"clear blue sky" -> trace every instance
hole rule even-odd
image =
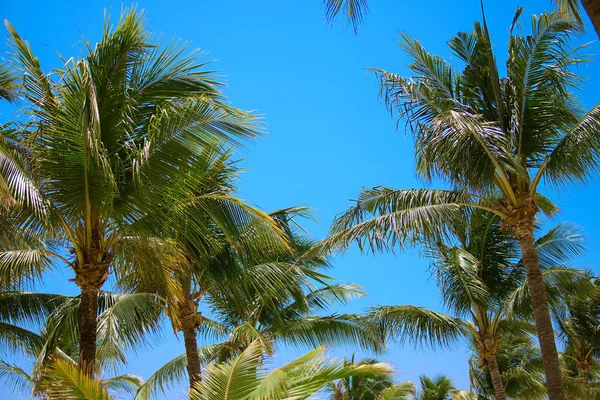
[[[396,129],[395,121],[378,100],[378,83],[364,68],[375,67],[403,73],[408,60],[396,43],[399,30],[408,32],[421,40],[428,50],[450,57],[445,42],[460,30],[470,30],[474,21],[480,19],[479,0],[429,1],[372,0],[370,13],[357,36],[340,26],[326,27],[320,0],[256,1],[148,0],[137,3],[146,12],[150,28],[168,38],[179,37],[208,52],[206,59],[216,61],[211,67],[221,72],[228,84],[227,92],[234,105],[263,114],[269,135],[240,153],[246,172],[240,184],[240,196],[268,211],[301,203],[315,208],[319,223],[307,225],[314,238],[323,238],[334,216],[348,207],[360,188],[382,184],[398,188],[422,187],[415,178],[411,137]],[[97,41],[101,32],[104,9],[112,9],[116,17],[122,6],[121,1],[97,0],[78,1],[0,0],[0,17],[10,20],[24,37],[29,40],[44,67],[60,66],[55,50],[67,58],[81,54],[76,42],[83,36],[91,42]],[[329,273],[343,281],[361,284],[369,295],[343,310],[360,311],[371,305],[412,304],[441,309],[438,292],[427,271],[428,262],[413,251],[391,255],[363,256],[355,248],[347,254],[334,259],[335,269]],[[420,374],[448,374],[460,388],[468,389],[467,349],[458,345],[451,351],[417,350],[407,346],[393,345],[381,359],[391,363],[396,369],[398,380],[417,380]],[[581,267],[594,267],[600,240],[599,216],[595,209],[599,194],[596,181],[587,187],[576,187],[570,192],[554,196],[562,211],[556,221],[576,222],[583,227],[591,251],[575,263]],[[552,6],[550,0],[487,1],[487,16],[499,59],[503,61],[508,28],[517,5],[525,5],[525,18]],[[168,328],[164,344],[137,357],[132,356],[127,371],[147,377],[164,362],[184,352],[183,343],[172,337]],[[587,106],[600,101],[600,63],[596,61],[581,68],[581,73],[589,77],[582,96]],[[57,272],[47,277],[44,290],[75,294],[76,288],[66,280],[70,274]],[[280,357],[288,358],[299,351],[282,348]],[[0,122],[10,117],[6,107],[0,109]],[[591,46],[591,53],[597,53],[600,48],[595,41]],[[590,32],[581,41],[598,40]]]

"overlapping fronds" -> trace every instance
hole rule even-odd
[[[91,378],[83,374],[73,363],[61,360],[56,360],[48,372],[48,376],[52,382],[50,390],[50,397],[59,398],[67,400],[110,400],[110,396],[103,386],[101,381]]]
[[[329,382],[355,375],[365,375],[391,372],[387,364],[348,364],[343,361],[327,361],[324,357],[322,348],[316,349],[279,368],[274,369],[266,373],[261,365],[262,350],[256,345],[251,345],[235,359],[225,364],[214,364],[206,368],[206,373],[204,379],[198,386],[196,391],[192,390],[190,397],[194,400],[207,399],[231,400],[238,399],[278,399],[305,398],[316,393]]]

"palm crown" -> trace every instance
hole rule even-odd
[[[410,243],[410,238],[443,236],[448,222],[460,218],[461,208],[475,208],[489,211],[499,216],[517,235],[527,273],[536,324],[549,386],[549,394],[552,399],[563,399],[560,368],[539,260],[535,247],[534,224],[539,210],[553,216],[557,207],[537,190],[542,182],[559,187],[568,183],[586,181],[598,166],[600,159],[600,104],[583,115],[571,93],[580,82],[580,77],[572,72],[572,67],[584,61],[568,43],[579,27],[555,13],[532,17],[530,36],[520,32],[518,9],[511,30],[506,78],[500,79],[486,24],[476,23],[473,32],[459,34],[448,43],[452,51],[465,65],[461,72],[439,56],[429,54],[419,42],[404,35],[402,45],[414,61],[409,65],[415,76],[407,78],[380,70],[375,70],[381,79],[383,97],[388,105],[406,119],[414,134],[417,171],[424,179],[438,177],[452,185],[453,190],[399,190],[376,188],[362,191],[354,207],[339,216],[334,223],[331,237],[323,242],[321,248],[325,250],[342,249],[355,242],[372,250],[384,250],[392,246]]]
[[[219,141],[254,137],[257,133],[252,117],[223,103],[218,83],[204,70],[196,52],[186,54],[185,47],[176,41],[162,47],[144,28],[142,16],[134,10],[125,11],[113,31],[107,19],[101,42],[95,47],[86,42],[87,56],[81,59],[67,61],[63,69],[45,74],[27,42],[23,41],[14,28],[7,22],[14,54],[14,64],[21,77],[21,94],[29,104],[26,110],[34,120],[15,132],[14,139],[26,145],[25,159],[29,180],[24,187],[29,193],[27,200],[21,204],[13,219],[22,229],[49,236],[73,257],[64,257],[65,251],[49,253],[45,246],[27,248],[2,255],[3,268],[13,280],[18,280],[19,269],[14,267],[35,259],[40,270],[48,266],[48,258],[57,256],[74,270],[76,282],[82,289],[81,365],[88,364],[90,372],[94,370],[97,293],[108,277],[111,266],[133,265],[142,261],[144,252],[134,247],[118,246],[119,242],[132,237],[152,238],[185,219],[188,236],[202,237],[206,232],[206,222],[194,220],[194,205],[207,206],[200,199],[195,204],[192,190],[195,185],[193,171],[201,161],[200,150]]]

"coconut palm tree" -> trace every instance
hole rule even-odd
[[[466,400],[475,398],[471,392],[462,391],[456,389],[451,379],[444,375],[438,375],[432,378],[424,375],[419,377],[420,385],[420,390],[418,390],[415,399],[418,400]]]
[[[532,338],[522,335],[515,335],[510,333],[500,338],[496,357],[502,377],[507,398],[529,400],[542,400],[546,398],[546,393],[544,385],[544,377],[542,361],[539,350],[534,344]],[[476,345],[473,344],[473,357],[469,359],[471,388],[482,399],[495,399],[493,380],[488,370],[481,368],[480,359]]]
[[[22,81],[21,95],[28,104],[25,112],[31,116],[31,121],[16,131],[15,138],[26,147],[26,166],[31,180],[39,190],[30,205],[34,212],[20,212],[14,220],[23,229],[33,230],[39,234],[49,232],[62,250],[53,254],[43,249],[30,247],[1,253],[2,269],[8,271],[35,258],[38,270],[44,270],[53,258],[72,268],[81,293],[80,367],[90,374],[95,370],[98,295],[111,270],[126,264],[143,267],[153,259],[144,256],[152,251],[119,243],[133,237],[151,238],[185,225],[187,235],[202,238],[209,231],[205,221],[194,220],[194,210],[198,208],[211,209],[211,224],[220,224],[223,231],[235,238],[238,232],[229,230],[231,220],[238,220],[253,212],[226,198],[217,201],[191,197],[190,187],[195,184],[193,174],[201,148],[214,145],[215,141],[255,137],[257,132],[252,116],[224,104],[218,83],[204,69],[197,52],[188,52],[178,40],[162,46],[145,28],[142,14],[133,9],[124,11],[113,30],[108,18],[100,42],[95,45],[85,42],[86,57],[66,62],[63,68],[46,74],[29,45],[7,21],[7,27],[13,52],[12,62]]]
[[[303,298],[277,306],[266,304],[258,298],[254,301],[249,301],[250,307],[241,316],[229,305],[224,305],[219,301],[210,301],[209,306],[212,315],[202,315],[203,322],[198,329],[206,341],[213,339],[213,343],[204,345],[196,349],[196,357],[201,365],[206,365],[212,362],[226,362],[232,360],[251,345],[260,346],[263,352],[263,358],[269,358],[273,356],[278,345],[315,348],[324,345],[331,347],[359,347],[373,351],[379,351],[381,346],[364,317],[351,314],[341,314],[321,315],[334,303],[343,303],[353,297],[359,296],[363,293],[352,285],[330,285],[313,290]],[[175,358],[158,369],[138,390],[135,400],[147,400],[153,395],[160,392],[165,393],[184,377],[189,353],[186,348],[186,353]],[[214,343],[215,338],[222,340]]]
[[[56,359],[61,360],[73,366],[77,366],[80,298],[49,294],[26,292],[1,292],[0,297],[0,346],[8,355],[13,356],[20,353],[28,359],[31,365],[29,370],[22,368],[15,364],[0,359],[0,385],[7,390],[24,392],[29,390],[33,397],[45,398],[51,391],[52,382],[48,376],[52,364]],[[144,294],[126,294],[101,292],[99,300],[99,323],[97,357],[97,375],[104,371],[113,377],[101,379],[102,386],[111,391],[125,392],[133,394],[143,382],[141,378],[131,374],[117,375],[117,367],[126,364],[125,351],[131,351],[144,346],[152,342],[152,336],[160,332],[160,318],[164,309],[154,301],[153,296]]]
[[[201,361],[198,357],[197,333],[207,329],[212,335],[215,327],[200,312],[201,303],[214,304],[213,300],[221,295],[227,298],[226,302],[246,308],[252,295],[258,293],[265,299],[275,298],[280,291],[285,291],[291,281],[297,281],[297,277],[289,274],[291,250],[284,233],[273,218],[245,204],[234,196],[234,186],[237,170],[229,152],[217,148],[205,147],[200,154],[193,176],[194,184],[190,189],[195,202],[201,200],[205,205],[192,209],[192,218],[202,223],[206,227],[199,238],[195,226],[190,230],[186,227],[168,232],[164,232],[160,238],[152,238],[155,256],[153,264],[141,270],[121,259],[114,260],[122,266],[117,270],[118,285],[125,290],[146,293],[156,293],[167,305],[167,314],[175,330],[183,335],[186,350],[187,368],[191,386],[201,378]],[[129,247],[149,248],[145,238],[129,237],[127,241],[123,241],[124,251]],[[247,260],[252,259],[252,254],[261,254],[261,261],[248,266]],[[269,254],[277,254],[279,259],[273,258],[266,260]],[[173,267],[164,268],[165,263]],[[171,271],[168,275],[162,271]]]
[[[432,268],[440,288],[444,304],[452,311],[452,315],[414,306],[386,306],[373,308],[370,314],[381,328],[385,337],[422,344],[447,345],[461,337],[467,338],[477,350],[480,367],[489,371],[493,383],[495,399],[503,400],[507,398],[497,355],[501,345],[500,338],[507,333],[519,336],[526,336],[534,330],[527,320],[515,320],[514,292],[524,286],[525,280],[524,268],[519,262],[517,240],[511,232],[504,229],[500,218],[492,213],[476,210],[455,221],[449,227],[452,236],[444,241],[425,243],[425,254],[433,259]],[[538,250],[546,261],[549,255],[558,254],[564,258],[581,253],[581,238],[572,226],[560,225],[550,231],[537,242]],[[569,273],[561,269],[557,273]]]
[[[196,388],[189,393],[190,400],[256,400],[268,398],[276,400],[291,399],[304,399],[316,393],[331,381],[353,376],[391,373],[391,368],[386,364],[348,364],[341,361],[329,361],[323,356],[324,348],[315,349],[283,366],[267,372],[261,362],[262,350],[259,346],[251,345],[236,358],[227,363],[212,364],[207,369],[206,379],[196,384]],[[107,390],[102,386],[102,382],[89,377],[69,363],[60,360],[55,362],[48,375],[53,380],[52,391],[53,398],[69,400],[107,400],[111,398]]]
[[[350,376],[328,384],[325,389],[330,399],[335,400],[407,400],[411,399],[414,392],[414,385],[409,381],[396,385],[391,374],[375,374],[367,376]],[[365,364],[376,364],[377,360],[368,359],[360,362],[356,365]],[[351,365],[354,365],[354,355],[347,363]]]
[[[178,297],[187,299],[186,303],[176,301],[168,314],[175,329],[183,333],[187,353],[169,362],[150,377],[138,393],[136,399],[146,399],[158,390],[165,391],[168,386],[184,376],[183,368],[186,364],[191,387],[201,379],[201,366],[213,360],[224,361],[239,354],[251,343],[257,341],[261,343],[266,356],[271,356],[277,343],[299,346],[304,345],[315,347],[322,345],[356,345],[373,350],[379,350],[380,344],[363,318],[356,315],[323,314],[332,304],[343,303],[364,293],[356,285],[339,285],[331,283],[331,279],[317,270],[328,265],[326,259],[302,256],[313,242],[298,234],[301,228],[296,219],[307,214],[304,208],[294,207],[277,211],[270,214],[287,236],[292,252],[265,247],[251,248],[227,245],[216,255],[205,255],[198,251],[188,253],[191,267],[179,270],[177,279],[182,281],[183,293]],[[139,277],[140,272],[132,271],[121,279],[121,285],[129,284],[137,290],[152,290],[160,292],[161,298],[168,298],[168,293],[160,290],[163,286],[151,278]],[[205,345],[198,348],[198,333],[210,342],[220,338],[222,343]],[[210,312],[199,312],[207,307]]]
[[[600,103],[582,116],[570,92],[582,79],[570,68],[583,60],[568,43],[577,26],[560,18],[558,13],[532,16],[530,36],[520,32],[517,14],[510,35],[506,78],[500,79],[486,24],[476,23],[473,32],[459,34],[449,42],[450,48],[464,66],[462,72],[440,57],[429,53],[418,41],[404,35],[402,44],[412,60],[413,77],[407,78],[381,70],[375,70],[381,79],[384,100],[413,128],[418,174],[426,179],[438,177],[452,185],[450,190],[424,189],[402,190],[380,187],[362,190],[355,205],[335,219],[329,239],[322,243],[321,250],[343,250],[355,241],[363,249],[378,251],[409,243],[417,236],[433,237],[441,235],[447,222],[460,217],[461,209],[480,209],[492,212],[514,231],[519,241],[534,310],[535,323],[543,357],[550,400],[563,399],[559,359],[534,237],[534,224],[540,211],[552,217],[558,208],[540,192],[541,182],[561,188],[572,183],[586,181],[600,164]]]
[[[558,327],[558,336],[565,348],[563,356],[566,360],[567,365],[572,364],[583,386],[583,398],[592,398],[591,384],[594,380],[593,376],[597,377],[600,353],[600,296],[596,293],[592,295],[582,295],[580,291],[574,291],[563,294],[564,301],[553,308],[554,318]],[[594,284],[598,286],[598,278],[592,278]]]

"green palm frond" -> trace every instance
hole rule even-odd
[[[407,400],[411,399],[415,391],[413,383],[409,381],[400,384],[391,386],[385,389],[378,395],[377,400]]]
[[[363,288],[354,284],[331,284],[309,292],[306,296],[294,302],[281,311],[283,315],[288,312],[305,311],[303,310],[323,311],[328,309],[332,306],[340,304],[344,304],[351,300],[365,296],[365,292]]]
[[[330,231],[330,236],[315,247],[321,252],[340,251],[349,247],[352,243],[356,243],[360,249],[374,251],[383,251],[399,246],[405,246],[419,237],[438,237],[444,234],[444,221],[460,218],[460,208],[462,204],[472,204],[472,199],[467,193],[454,191],[421,189],[417,190],[398,190],[382,187],[372,189],[366,189],[362,190],[354,206],[344,213],[337,216]]]
[[[17,324],[34,325],[38,326],[42,325],[48,315],[67,300],[67,296],[34,292],[12,291],[0,292],[0,321],[8,323]]]
[[[187,375],[187,359],[186,354],[182,354],[163,365],[156,371],[144,382],[140,385],[135,395],[134,400],[147,400],[161,393],[165,394],[175,386],[179,382],[183,380]],[[201,362],[207,364],[217,359],[219,354],[223,349],[226,344],[219,344],[215,345],[207,345],[199,348],[198,350]]]
[[[0,360],[0,388],[13,392],[31,392],[34,386],[33,380],[30,375],[21,368],[16,365],[7,363],[7,362]]]
[[[323,0],[325,8],[325,17],[328,23],[332,23],[336,20],[340,20],[350,23],[355,33],[357,33],[360,25],[369,11],[368,4],[368,0]]]
[[[130,374],[126,374],[110,378],[104,379],[101,382],[104,389],[108,391],[114,391],[124,393],[135,394],[140,387],[144,384],[144,379],[136,375]]]
[[[58,360],[54,363],[48,375],[52,382],[51,389],[51,397],[61,398],[68,400],[110,400],[109,394],[103,387],[102,382],[86,376],[82,372],[78,370],[77,366],[69,362]]]
[[[105,308],[98,316],[97,351],[97,357],[107,369],[111,363],[116,372],[117,364],[126,364],[127,360],[125,353],[127,351],[136,353],[146,348],[150,340],[160,340],[161,327],[161,318],[163,314],[163,306],[154,295],[142,293],[128,294],[123,295],[105,292],[100,307]]]
[[[583,23],[581,17],[580,9],[580,5],[578,0],[553,0],[557,8],[560,12],[562,17],[567,19],[572,17],[577,23],[581,24]]]
[[[32,331],[16,325],[0,322],[0,351],[3,353],[13,353],[16,351],[29,351],[34,352],[40,349],[44,343],[44,339],[38,334]]]
[[[467,331],[463,323],[460,319],[438,312],[415,306],[380,306],[370,309],[368,316],[372,319],[374,324],[380,328],[385,338],[386,336],[400,341],[423,346],[438,346],[447,347],[454,343],[458,338],[467,333]]]
[[[480,261],[475,258],[471,253],[460,248],[455,248],[447,253],[443,264],[439,265],[435,272],[438,280],[444,302],[453,309],[457,315],[463,315],[471,310],[474,305],[483,306],[489,303],[490,294],[485,284],[480,277],[481,273],[480,266]]]
[[[429,400],[448,399],[452,394],[456,390],[452,381],[446,375],[439,375],[432,378],[424,375],[419,378],[421,390],[416,393],[419,400]]]
[[[343,361],[327,361],[323,356],[323,348],[316,349],[279,368],[266,373],[261,365],[262,351],[259,345],[253,344],[233,360],[225,364],[214,364],[207,367],[203,381],[190,394],[191,400],[225,399],[229,400],[242,399],[260,399],[267,398],[276,399],[305,398],[316,393],[323,387],[330,382],[350,376],[366,375],[392,372],[386,364],[348,364]]]
[[[6,207],[16,207],[31,211],[38,218],[45,218],[48,211],[48,205],[45,201],[38,185],[33,179],[26,166],[25,161],[27,157],[26,153],[26,149],[19,140],[18,135],[19,131],[18,126],[6,125],[0,125],[0,190],[3,195],[3,205]]]
[[[12,101],[15,99],[17,86],[16,85],[16,77],[13,71],[12,72],[8,65],[4,63],[0,63],[0,98],[8,101]]]
[[[543,277],[550,307],[556,306],[563,298],[564,293],[579,292],[583,295],[587,295],[597,293],[597,289],[591,280],[592,274],[588,271],[583,271],[571,268],[563,267],[553,267],[543,271]],[[510,315],[520,314],[525,315],[533,313],[531,306],[528,285],[524,283],[514,291],[507,301],[507,310]]]
[[[377,351],[381,350],[382,345],[370,326],[365,317],[349,314],[334,314],[329,316],[309,316],[291,319],[269,329],[269,333],[276,340],[286,344],[295,345],[303,345],[309,347],[317,347],[323,345],[335,347],[342,347],[355,348],[356,346]]]
[[[54,266],[51,261],[52,255],[44,248],[24,248],[18,249],[0,251],[0,276],[2,276],[2,285],[6,288],[20,288],[40,278],[43,272],[48,271]]]
[[[561,139],[554,149],[548,154],[542,171],[549,182],[557,186],[564,185],[575,182],[587,182],[589,178],[595,173],[600,165],[600,152],[598,144],[600,140],[598,133],[600,126],[600,104],[597,104],[580,119]]]
[[[569,262],[570,260],[583,254],[586,250],[580,227],[572,224],[561,223],[550,230],[536,241],[536,248],[541,266],[546,268],[563,265]]]

